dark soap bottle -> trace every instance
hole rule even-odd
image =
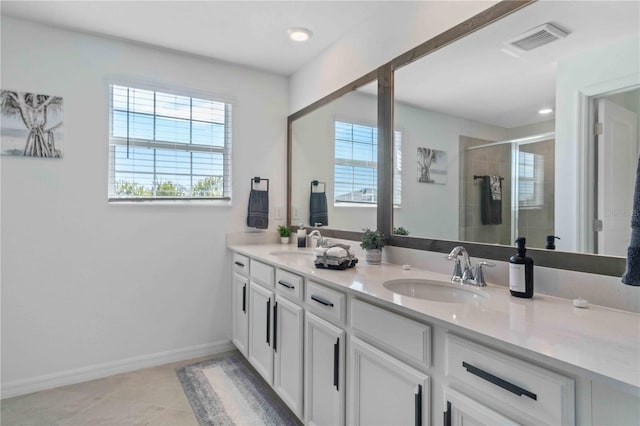
[[[517,243],[517,254],[509,258],[509,286],[511,295],[516,297],[525,298],[531,298],[533,295],[533,269],[534,263],[532,258],[526,256],[526,240],[523,236],[514,241]]]

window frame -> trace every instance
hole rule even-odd
[[[234,132],[233,112],[235,100],[230,97],[199,90],[187,89],[161,83],[140,82],[136,80],[108,78],[106,88],[108,103],[108,168],[107,199],[108,203],[143,203],[158,204],[164,202],[171,204],[182,202],[202,202],[208,204],[230,205],[232,198],[232,136]],[[190,103],[195,99],[220,103],[224,103],[224,146],[219,146],[177,142],[139,138],[113,137],[114,113],[113,86],[149,91],[157,93],[190,98]],[[216,153],[222,155],[222,171],[223,197],[164,196],[138,197],[134,196],[128,197],[114,196],[114,190],[116,170],[115,146],[127,146],[131,147],[148,148],[146,149],[194,153]],[[165,116],[157,113],[154,99],[154,112],[148,114],[155,121],[156,117],[185,120],[189,122],[190,128],[194,122],[204,122],[193,119],[191,110],[189,119]],[[215,175],[202,175],[193,173],[193,156],[189,159],[191,173],[172,173],[178,176],[205,178]],[[155,162],[154,158],[154,172],[139,172],[152,176],[156,181]]]
[[[377,139],[374,151],[374,160],[371,167],[369,167],[368,161],[338,158],[336,155],[336,145],[337,141],[336,130],[337,123],[347,124],[353,126],[359,126],[373,129],[372,134],[377,136],[378,129],[377,125],[358,120],[347,119],[338,117],[333,117],[333,164],[334,168],[333,172],[334,184],[333,203],[334,207],[374,207],[378,205],[378,201],[377,197],[378,193],[377,174],[378,170],[377,151]],[[346,201],[338,200],[335,193],[336,169],[336,165],[343,165],[355,167],[363,167],[372,168],[375,172],[373,201]],[[400,144],[400,150],[402,150],[402,130],[394,130],[394,146],[393,199],[393,204],[395,208],[401,207],[401,186],[402,172],[401,163],[397,164],[395,143],[397,137]],[[396,181],[399,177],[398,189],[396,192]],[[360,142],[354,142],[352,137],[351,144]],[[397,193],[398,199],[396,204],[396,195]]]

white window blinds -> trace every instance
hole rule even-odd
[[[335,121],[335,158],[334,181],[334,199],[336,203],[358,203],[373,204],[377,203],[377,128],[358,124]],[[394,204],[399,205],[401,201],[401,135],[400,131],[394,131]]]
[[[231,105],[224,102],[117,85],[110,85],[109,200],[231,199]]]

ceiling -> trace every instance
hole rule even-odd
[[[379,14],[384,14],[389,7],[404,7],[408,3],[388,1],[10,1],[2,0],[0,7],[2,15],[11,16],[78,31],[110,36],[177,50],[252,67],[288,76],[326,49],[347,32]],[[306,43],[301,44],[290,41],[286,30],[292,27],[305,27],[313,31],[313,37]]]
[[[426,109],[507,128],[515,127],[548,120],[554,117],[538,115],[538,109],[555,106],[555,88],[556,66],[559,59],[599,46],[606,46],[620,39],[640,36],[640,1],[539,1],[483,29],[396,71],[394,86],[396,99]],[[521,54],[517,58],[503,51],[504,42],[546,22],[551,22],[570,32],[567,37]]]

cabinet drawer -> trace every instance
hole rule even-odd
[[[507,410],[516,414],[525,421],[536,423],[560,425],[570,425],[575,424],[574,411],[574,380],[521,360],[452,335],[446,335],[446,375],[451,382],[451,386],[485,401],[489,404],[497,404],[502,412]]]
[[[297,302],[302,302],[303,277],[297,275],[280,269],[276,269],[276,276],[275,283],[277,292],[282,295]]]
[[[345,320],[346,298],[345,294],[323,286],[312,281],[307,281],[305,301],[311,311],[326,319],[336,321],[343,324]]]
[[[358,300],[353,300],[351,304],[351,321],[354,332],[395,355],[410,359],[428,368],[431,364],[431,327],[386,310]]]
[[[237,253],[233,253],[233,270],[238,273],[244,276],[249,276],[249,258],[243,255]]]
[[[274,267],[258,261],[251,259],[251,267],[250,271],[252,279],[261,284],[270,288],[274,288]]]

